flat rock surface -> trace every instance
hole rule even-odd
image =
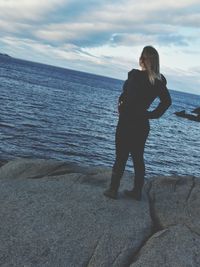
[[[151,234],[152,221],[150,215],[148,198],[144,196],[141,202],[125,198],[121,192],[118,201],[104,198],[103,193],[110,180],[111,170],[104,168],[85,168],[50,160],[37,160],[19,159],[10,162],[0,168],[0,262],[0,266],[50,266],[54,267],[61,266],[109,266],[129,266],[133,256],[143,243]]]

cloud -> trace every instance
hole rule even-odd
[[[188,38],[184,37],[183,35],[177,34],[172,34],[166,35],[162,33],[162,34],[159,35],[158,38],[157,42],[161,44],[161,45],[170,44],[181,46],[187,46],[189,45],[189,41]]]
[[[51,42],[57,43],[64,42],[70,42],[77,45],[82,46],[94,46],[102,44],[108,41],[110,37],[112,30],[111,31],[113,25],[109,25],[105,23],[98,23],[94,25],[94,23],[92,22],[75,22],[75,23],[53,24],[49,25],[46,27],[40,30],[38,30],[34,32],[34,36],[40,39],[41,40],[47,40]]]
[[[43,0],[16,0],[18,1],[12,0],[0,0],[0,14],[1,18],[4,18],[9,21],[9,20],[14,21],[23,21],[25,20],[30,21],[34,21],[40,18],[41,19],[43,14],[44,15],[48,13],[48,12],[52,11],[56,8],[61,7],[62,4],[66,4],[69,2],[66,0],[47,0],[49,1]]]
[[[104,66],[104,59],[101,58],[93,55],[88,52],[81,49],[78,46],[70,44],[64,44],[58,47],[59,46],[54,46],[47,44],[41,44],[40,42],[34,41],[30,39],[24,39],[20,38],[20,39],[8,36],[4,38],[3,43],[7,46],[8,50],[9,48],[18,52],[21,53],[21,58],[25,58],[29,59],[31,56],[33,54],[37,56],[46,56],[47,60],[44,62],[51,64],[51,62],[55,61],[56,60],[62,62],[62,66],[67,67],[68,67],[69,61],[75,63],[73,62],[78,62],[82,61],[83,64],[93,64],[93,68],[95,64]]]
[[[168,45],[175,45],[186,46],[191,37],[181,32],[177,32],[177,25],[180,25],[179,29],[184,26],[196,28],[200,16],[196,13],[195,6],[199,1],[187,1],[175,3],[171,0],[166,2],[162,1],[154,1],[147,5],[145,0],[139,1],[122,1],[114,3],[111,1],[107,2],[103,1],[98,7],[91,5],[88,11],[78,9],[80,13],[75,16],[72,21],[68,19],[60,24],[59,22],[47,24],[38,29],[33,30],[33,36],[41,40],[55,43],[64,42],[69,42],[84,47],[101,45],[107,43],[114,45],[122,44],[128,46],[145,41],[151,41],[154,43],[160,43]],[[188,17],[188,12],[192,13]]]
[[[171,34],[173,33],[168,34],[164,34],[163,32],[160,34],[135,34],[113,34],[112,38],[111,36],[111,41],[115,46],[118,45],[124,45],[131,46],[129,45],[135,46],[143,44],[157,44],[161,45],[172,44],[176,44],[180,46],[187,46],[188,44],[187,40],[182,36],[177,34]]]
[[[1,31],[10,32],[14,34],[36,39],[46,43],[59,44],[63,42],[68,42],[77,45],[81,47],[102,45],[106,43],[113,45],[122,44],[128,46],[142,42],[151,41],[154,43],[162,43],[168,45],[172,44],[177,45],[188,45],[187,41],[190,37],[177,31],[177,25],[191,27],[195,27],[199,26],[200,16],[195,7],[199,2],[195,0],[174,2],[170,0],[168,1],[155,0],[148,4],[146,0],[135,1],[131,0],[122,1],[103,1],[97,2],[93,0],[89,0],[82,2],[79,0],[28,0],[20,0],[16,1],[12,0],[0,0],[0,10],[2,23],[0,27]]]
[[[176,25],[191,27],[195,28],[199,28],[200,24],[200,9],[198,13],[188,14],[183,14],[177,17],[174,16],[172,19],[172,23]]]
[[[36,54],[41,53],[49,57],[60,57],[64,59],[69,59],[73,60],[79,58],[77,51],[81,50],[79,48],[75,46],[70,44],[64,45],[61,47],[55,47],[51,45],[39,43],[39,42],[31,40],[32,39],[24,39],[20,38],[20,39],[14,37],[10,37],[8,36],[7,38],[6,36],[2,42],[11,47],[16,49],[20,48],[21,50],[30,51],[33,53],[35,52]]]
[[[119,45],[124,45],[131,46],[129,45],[135,46],[140,45],[142,43],[151,43],[155,42],[155,40],[154,36],[146,36],[142,34],[122,34],[124,33],[120,34],[114,33],[116,34],[113,34],[110,40],[111,43],[116,46]]]
[[[5,21],[0,19],[0,31],[4,31],[9,32],[16,33],[16,34],[20,32],[26,30],[31,29],[33,28],[29,25],[24,23],[16,22],[14,26],[13,23]]]

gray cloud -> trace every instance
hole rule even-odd
[[[55,44],[59,45],[63,42],[71,43],[81,47],[98,46],[107,43],[114,45],[119,45],[131,46],[147,40],[154,42],[168,45],[172,44],[182,46],[187,45],[191,37],[181,31],[182,27],[191,27],[196,28],[200,26],[199,4],[197,0],[187,0],[176,3],[170,0],[166,1],[155,0],[148,4],[146,0],[134,1],[135,0],[105,1],[97,2],[93,0],[89,0],[82,2],[79,0],[51,0],[47,1],[41,0],[28,0],[30,1],[20,0],[16,1],[12,0],[8,1],[0,0],[0,19],[3,23],[0,24],[1,31],[6,33],[10,32],[14,35],[40,40],[41,42]]]
[[[184,1],[181,6],[181,3],[173,5],[171,1],[168,3],[163,3],[163,1],[154,1],[153,4],[144,6],[145,1],[135,2],[137,1],[121,1],[121,3],[111,3],[112,1],[107,3],[103,2],[98,8],[92,5],[88,11],[89,12],[79,10],[80,12],[79,16],[76,16],[75,22],[67,20],[67,22],[46,24],[39,29],[33,29],[33,36],[38,39],[54,43],[69,42],[81,46],[96,46],[108,43],[115,45],[122,44],[120,45],[131,46],[135,43],[137,44],[146,40],[151,40],[155,43],[159,43],[168,45],[172,44],[182,46],[188,45],[191,37],[181,31],[181,27],[178,28],[177,25],[185,25],[189,27],[197,27],[196,22],[199,18],[193,9],[197,2],[198,1]],[[186,16],[190,11],[191,7],[191,12],[190,16]]]
[[[188,38],[183,36],[184,35],[176,34],[171,34],[167,35],[161,34],[159,35],[158,36],[158,43],[160,43],[162,45],[169,44],[173,44],[179,46],[187,46],[189,45],[189,41]]]
[[[47,14],[55,9],[60,7],[64,4],[67,5],[69,1],[65,0],[47,0],[49,1],[41,0],[16,0],[18,1],[12,0],[1,0],[0,3],[0,15],[1,19],[4,19],[9,22],[9,21],[13,22],[32,21],[42,20],[44,15]]]

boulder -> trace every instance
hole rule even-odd
[[[192,112],[192,113],[196,113],[196,114],[200,115],[200,107],[195,108]]]
[[[191,112],[194,113],[198,114],[196,115],[190,114],[185,112],[185,110],[179,111],[174,113],[175,115],[181,117],[186,118],[192,121],[195,121],[200,122],[200,119],[199,108],[196,109]]]
[[[5,179],[14,179],[41,178],[45,176],[53,176],[70,173],[94,174],[98,172],[102,172],[100,167],[89,167],[78,165],[74,163],[69,163],[60,161],[41,159],[24,159],[18,158],[3,165],[3,166],[0,170],[0,179],[4,178]],[[104,168],[103,171],[108,170],[108,169]],[[5,164],[5,161],[1,161],[4,162]]]
[[[199,235],[186,226],[181,224],[172,226],[158,232],[151,237],[143,247],[131,267],[183,267],[187,267],[191,266],[195,267],[200,266],[200,255],[199,251],[200,247],[200,240]]]
[[[158,177],[149,182],[149,193],[150,201],[152,209],[152,216],[154,219],[154,224],[156,224],[159,229],[162,229],[175,224],[183,224],[187,226],[192,230],[200,234],[200,184],[200,179],[193,177]]]

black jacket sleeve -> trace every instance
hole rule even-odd
[[[160,98],[160,102],[156,108],[152,111],[147,111],[148,114],[147,115],[149,119],[156,119],[161,117],[169,107],[170,106],[172,102],[171,97],[168,90],[166,86],[166,80],[163,75],[163,78],[162,76],[163,81],[159,89],[158,97]]]
[[[119,104],[124,101],[125,96],[126,92],[126,91],[128,80],[126,80],[123,85],[123,90],[120,96],[118,101],[119,103]]]
[[[126,80],[125,81],[123,85],[122,92],[120,96],[118,101],[119,105],[122,104],[125,98],[126,93],[127,89],[128,81],[131,75],[132,76],[135,72],[136,74],[137,70],[133,69],[132,70],[128,72],[128,79]]]

